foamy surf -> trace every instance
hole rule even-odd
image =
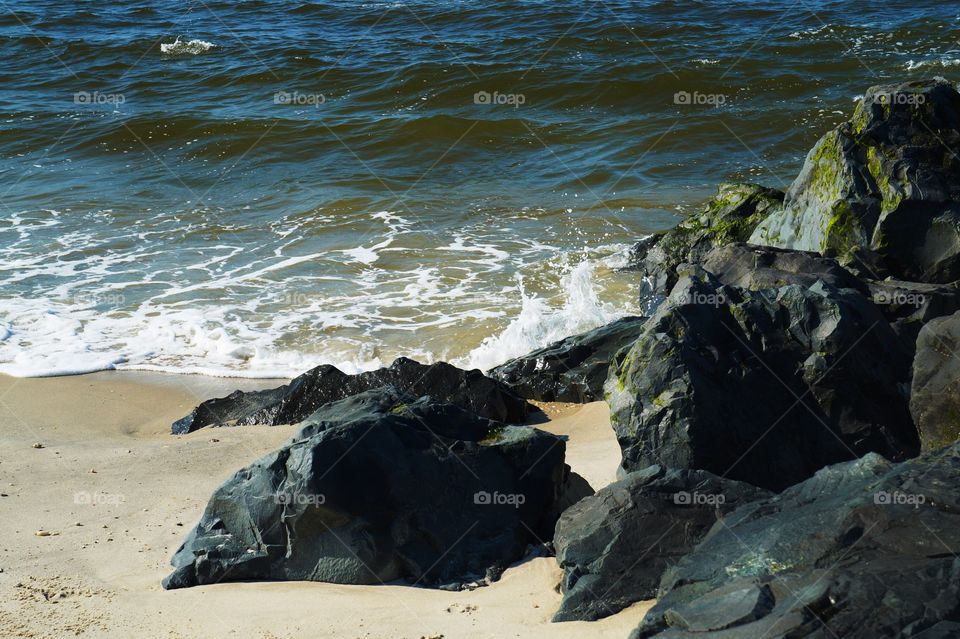
[[[160,48],[161,54],[170,56],[193,55],[198,55],[207,52],[217,45],[203,40],[196,39],[192,39],[188,41],[181,41],[178,36],[175,41],[171,43],[161,43]]]
[[[163,292],[132,305],[128,300],[139,284],[115,285],[115,291],[86,297],[73,281],[48,291],[57,299],[11,298],[0,300],[0,373],[22,377],[80,374],[102,370],[132,370],[254,378],[290,378],[320,364],[331,364],[350,374],[387,365],[396,357],[405,356],[427,363],[445,359],[463,367],[487,369],[564,337],[590,329],[636,311],[634,293],[621,291],[605,302],[606,289],[597,273],[610,277],[625,254],[627,244],[597,247],[590,253],[560,253],[546,261],[509,265],[510,252],[461,232],[448,243],[435,248],[447,265],[470,270],[447,283],[437,266],[420,266],[407,271],[376,269],[375,259],[356,260],[363,271],[356,275],[353,290],[327,296],[296,293],[310,283],[291,276],[287,291],[269,289],[210,303],[208,290],[241,290],[292,267],[314,263],[319,256],[276,256],[273,264],[246,267]],[[375,257],[408,231],[406,219],[384,213],[373,218],[386,226],[382,239],[373,242],[365,256]],[[556,283],[531,289],[528,282],[557,273]],[[496,288],[495,281],[510,266],[512,285]],[[40,263],[22,273],[50,272]],[[78,272],[72,269],[59,275],[72,281]],[[534,243],[531,255],[545,250],[545,245]]]
[[[960,58],[954,58],[942,57],[942,58],[923,60],[918,61],[910,60],[905,64],[905,69],[908,71],[913,71],[919,69],[933,67],[949,68],[960,65]]]
[[[514,358],[569,336],[589,330],[618,319],[634,309],[619,308],[611,304],[602,302],[594,276],[595,263],[590,260],[583,260],[561,279],[561,284],[566,292],[566,299],[560,308],[553,307],[546,298],[528,294],[525,290],[522,277],[518,276],[518,293],[521,300],[520,313],[500,332],[487,338],[465,357],[453,362],[465,368],[478,368],[485,371]]]

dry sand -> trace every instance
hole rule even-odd
[[[292,427],[249,427],[207,430],[180,437],[169,435],[169,423],[187,413],[199,401],[238,388],[253,389],[277,383],[115,372],[47,379],[0,379],[0,637],[216,638],[369,637],[394,639],[500,637],[626,637],[650,604],[638,604],[613,617],[593,623],[549,623],[561,597],[554,591],[561,574],[552,558],[536,558],[509,569],[498,583],[474,591],[454,593],[398,586],[343,586],[304,582],[225,584],[166,592],[159,582],[169,571],[168,560],[190,528],[196,523],[211,492],[237,469],[273,449],[293,433]],[[582,406],[545,406],[553,420],[538,427],[569,435],[568,462],[596,488],[612,481],[620,454],[603,403]]]

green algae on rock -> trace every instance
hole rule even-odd
[[[643,272],[653,293],[664,295],[678,280],[676,269],[681,263],[696,262],[712,248],[730,243],[747,241],[758,224],[769,216],[782,205],[784,194],[780,191],[753,184],[743,183],[724,183],[719,185],[717,195],[707,202],[701,211],[685,219],[672,229],[660,235],[652,236],[637,243],[632,249],[629,269]]]
[[[849,120],[823,136],[809,153],[801,171],[786,193],[784,204],[756,227],[749,239],[750,243],[831,254],[876,276],[877,269],[903,279],[943,283],[960,278],[960,160],[952,150],[960,141],[960,95],[951,83],[940,79],[870,87]],[[863,256],[871,252],[880,257],[876,262]]]

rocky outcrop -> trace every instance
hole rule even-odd
[[[941,79],[870,88],[858,105],[852,118],[825,135],[810,152],[800,173],[788,190],[782,206],[760,223],[749,238],[750,243],[818,252],[837,256],[875,277],[889,274],[904,280],[945,283],[960,279],[960,162],[953,150],[960,145],[960,96],[953,85]]]
[[[166,589],[230,581],[263,580],[309,580],[348,584],[376,584],[400,579],[426,586],[449,586],[479,579],[495,579],[506,566],[522,557],[528,546],[551,538],[569,476],[563,439],[530,427],[504,425],[426,397],[416,399],[389,388],[362,393],[316,411],[290,443],[239,471],[213,494],[198,525],[173,557],[174,572],[163,581]]]
[[[604,488],[565,511],[558,522],[554,541],[558,563],[565,572],[561,584],[564,597],[553,621],[593,620],[614,614],[638,601],[655,598],[663,571],[692,550],[720,516],[745,503],[769,496],[767,492],[744,483],[721,479],[705,471],[668,469],[653,466],[628,475],[623,479]]]
[[[953,637],[960,622],[960,561],[954,552],[960,542],[960,443],[896,465],[874,455],[821,470],[816,476],[773,497],[741,506],[717,523],[695,550],[666,571],[661,582],[657,604],[648,612],[631,639],[678,637],[720,638],[739,637],[795,638],[804,637]]]
[[[919,432],[922,445],[925,450],[931,450],[960,440],[960,312],[951,316],[934,319],[925,325],[919,334],[913,365],[913,375],[910,408]]]
[[[173,424],[172,434],[185,434],[207,426],[264,425],[295,424],[305,419],[322,406],[373,389],[391,386],[415,396],[431,396],[436,400],[448,402],[480,416],[509,423],[523,423],[532,407],[501,383],[484,375],[478,370],[465,371],[443,362],[425,365],[406,358],[398,358],[390,367],[350,376],[329,365],[319,366],[296,378],[286,385],[271,390],[245,393],[237,391],[226,397],[204,401],[188,415]]]
[[[643,273],[646,290],[642,292],[648,297],[665,296],[678,279],[676,269],[681,263],[696,262],[712,248],[736,242],[745,242],[751,235],[757,225],[781,206],[784,196],[783,192],[752,184],[726,183],[719,186],[717,195],[708,202],[701,211],[687,218],[665,233],[651,236],[640,241],[632,248],[626,269]]]
[[[701,268],[691,267],[647,325],[645,331],[611,370],[605,390],[611,409],[611,419],[623,452],[622,469],[628,472],[656,464],[677,468],[697,468],[773,490],[781,490],[812,475],[818,468],[874,451],[896,460],[919,453],[919,442],[908,408],[910,357],[875,305],[860,292],[818,281],[810,285],[783,272],[784,286],[754,291],[723,284]]]
[[[923,326],[931,320],[960,311],[960,287],[959,283],[943,284],[931,284],[888,279],[880,281],[867,280],[871,298],[881,311],[912,356],[915,351],[918,337]]]
[[[501,381],[520,397],[536,401],[585,403],[603,399],[603,386],[606,380],[610,363],[616,353],[633,342],[640,333],[646,318],[627,317],[582,334],[572,336],[496,367],[489,372],[490,376]]]
[[[699,263],[702,268],[712,274],[719,283],[752,291],[778,288],[790,284],[809,287],[821,281],[835,288],[850,288],[866,294],[870,291],[865,283],[838,264],[836,260],[824,257],[816,253],[788,250],[737,243],[715,248],[704,255]]]

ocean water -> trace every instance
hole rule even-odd
[[[872,83],[937,76],[955,79],[960,71],[960,7],[944,2],[518,1],[307,2],[283,0],[78,2],[34,0],[0,6],[0,211],[0,372],[23,376],[125,368],[257,377],[293,375],[322,362],[350,371],[372,368],[402,355],[486,368],[555,339],[639,310],[636,276],[616,271],[627,247],[642,235],[671,226],[725,180],[748,180],[785,188],[816,138],[851,113],[856,98]]]

